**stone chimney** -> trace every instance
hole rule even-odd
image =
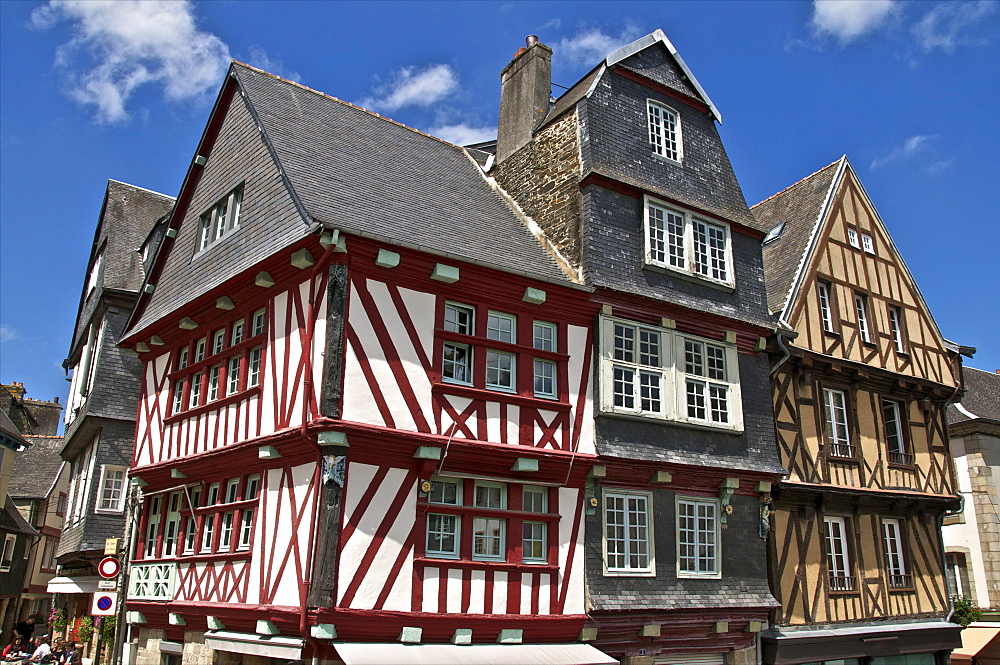
[[[501,94],[497,143],[497,163],[501,162],[531,140],[533,129],[543,117],[547,109],[551,88],[551,48],[539,42],[535,36],[529,36],[526,40],[526,48],[520,48],[510,63],[502,72]]]

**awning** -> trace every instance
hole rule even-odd
[[[211,649],[243,654],[290,660],[300,660],[303,643],[302,638],[294,638],[280,635],[274,636],[224,631],[210,631],[205,632],[205,645]]]
[[[962,646],[952,651],[951,658],[953,663],[971,663],[975,657],[981,653],[996,658],[1000,658],[1000,623],[984,622],[970,624],[961,632]]]
[[[49,593],[61,593],[65,594],[86,593],[93,593],[98,591],[98,583],[102,578],[95,576],[81,576],[79,577],[53,577],[48,583],[46,590]]]
[[[507,665],[618,665],[617,661],[588,644],[492,644],[470,645],[437,644],[365,643],[334,643],[337,653],[346,665],[489,665],[500,663]]]
[[[961,626],[940,620],[918,622],[866,624],[858,626],[814,629],[782,627],[772,629],[761,634],[762,652],[762,662],[771,665],[792,665],[819,661],[929,653],[957,648],[961,645]]]

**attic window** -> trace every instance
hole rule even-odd
[[[655,155],[677,162],[682,160],[682,151],[681,132],[679,115],[673,109],[652,100],[647,100],[647,114],[649,133],[649,140]]]
[[[201,215],[201,220],[198,241],[198,252],[202,251],[228,234],[236,230],[239,225],[239,218],[243,187],[241,184],[218,201],[207,211]]]
[[[763,244],[767,244],[776,240],[780,237],[785,227],[786,222],[781,222],[775,226],[770,229],[765,236],[762,242]]]

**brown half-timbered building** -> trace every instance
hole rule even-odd
[[[833,661],[847,665],[940,665],[959,642],[959,627],[946,621],[950,606],[946,587],[940,531],[942,516],[959,507],[952,478],[944,409],[960,391],[961,348],[943,338],[912,277],[847,158],[843,158],[752,208],[754,215],[771,230],[765,240],[764,261],[769,306],[787,332],[775,337],[772,388],[779,456],[789,475],[774,495],[769,572],[773,593],[782,602],[764,639],[763,663],[794,663]]]

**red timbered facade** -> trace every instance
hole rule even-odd
[[[592,391],[593,322],[600,308],[505,202],[469,153],[314,91],[234,63],[189,171],[123,344],[136,349],[145,368],[132,475],[142,494],[127,599],[129,625],[139,663],[158,662],[160,653],[183,653],[185,661],[228,656],[387,663],[378,650],[404,644],[424,654],[505,646],[511,663],[528,644],[566,662],[614,663],[590,645],[575,644],[585,623],[584,532],[588,478],[596,461]],[[335,137],[326,148],[304,155],[295,142],[305,136],[314,147]]]

